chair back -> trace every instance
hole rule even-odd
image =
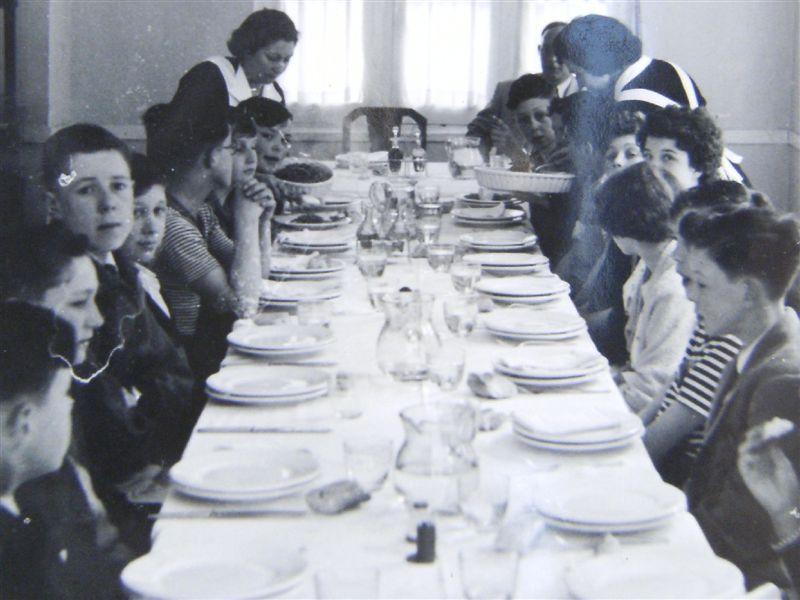
[[[402,119],[407,117],[414,121],[419,129],[422,148],[427,147],[427,119],[414,109],[401,107],[358,107],[345,116],[343,120],[343,152],[349,152],[351,147],[351,133],[352,123],[362,116],[366,117],[371,152],[383,150],[388,150],[391,146],[392,128],[396,126],[402,131]]]

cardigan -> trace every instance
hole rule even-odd
[[[665,246],[649,278],[645,280],[646,269],[644,261],[640,261],[623,288],[623,301],[628,320],[625,327],[626,344],[630,354],[630,368],[622,372],[623,383],[621,389],[625,398],[635,411],[661,395],[671,381],[679,366],[696,321],[694,306],[686,297],[683,285],[672,255],[676,242],[672,241]]]

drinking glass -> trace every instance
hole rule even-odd
[[[357,176],[358,179],[368,179],[370,175],[368,155],[364,153],[352,153],[349,160],[349,168],[350,172]]]
[[[449,272],[453,260],[455,251],[455,247],[450,244],[430,244],[427,248],[427,260],[432,269],[437,272]]]
[[[369,246],[359,243],[357,249],[357,263],[359,270],[364,277],[368,279],[376,278],[383,275],[388,259],[388,255],[385,248],[381,245],[377,244],[372,240],[370,240]]]
[[[428,246],[437,242],[438,240],[441,228],[441,218],[437,216],[425,216],[420,219],[417,225],[422,235],[422,241],[425,246]]]
[[[451,391],[456,389],[462,378],[464,373],[465,363],[465,353],[463,347],[455,340],[443,342],[441,346],[429,358],[429,367],[428,371],[430,380],[434,383],[443,391]]]
[[[481,470],[478,485],[459,485],[459,500],[461,511],[465,518],[480,532],[495,530],[501,523],[507,510],[509,495],[509,478],[504,474]]]
[[[373,599],[379,597],[380,577],[379,568],[339,568],[323,569],[316,572],[314,579],[316,597],[320,599]]]
[[[362,415],[362,398],[369,392],[369,376],[365,374],[346,371],[338,371],[333,376],[329,395],[334,410],[337,416],[344,419],[355,419]]]
[[[394,460],[393,443],[390,439],[354,439],[343,442],[346,472],[348,479],[356,482],[367,492],[371,493],[380,489],[387,477]]]
[[[383,310],[382,300],[385,295],[392,293],[395,289],[390,283],[379,279],[368,280],[368,290],[369,300],[372,307],[377,310]]]
[[[330,325],[331,315],[331,308],[330,303],[326,300],[300,300],[297,304],[296,312],[298,325],[315,325],[327,327]]]
[[[474,329],[477,321],[479,310],[477,294],[466,294],[464,295],[447,297],[443,303],[443,308],[445,323],[449,330],[456,335],[463,338],[469,336]]]
[[[465,597],[471,600],[498,599],[510,600],[515,595],[519,557],[516,552],[508,552],[498,551],[490,547],[478,547],[476,548],[466,548],[460,551],[459,558],[462,587]]]
[[[452,265],[450,272],[453,284],[456,290],[463,293],[472,291],[476,283],[480,280],[481,274],[481,265],[459,262]]]

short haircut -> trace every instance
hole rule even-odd
[[[644,115],[640,112],[628,110],[616,105],[604,123],[602,145],[602,150],[605,150],[615,138],[630,135],[636,136],[641,127],[643,126],[645,119]]]
[[[280,102],[270,99],[262,97],[251,97],[239,104],[234,110],[242,111],[249,118],[259,127],[275,127],[291,120],[293,117],[290,111]]]
[[[251,13],[232,33],[227,43],[227,47],[234,57],[240,60],[277,41],[282,40],[295,43],[299,40],[299,34],[292,19],[284,12],[277,10],[265,8]]]
[[[559,21],[555,21],[547,24],[542,30],[540,36],[542,37],[552,29],[560,28],[562,29],[567,26],[566,22]]]
[[[78,123],[61,129],[49,137],[44,144],[42,156],[42,166],[43,182],[47,189],[54,192],[59,188],[58,182],[61,175],[70,175],[72,171],[71,164],[71,158],[77,154],[88,154],[106,151],[117,151],[131,168],[130,148],[121,140],[104,128],[94,124],[84,123]]]
[[[752,190],[737,182],[726,180],[713,180],[699,185],[684,191],[678,194],[670,210],[670,215],[673,220],[690,210],[705,209],[715,212],[724,212],[737,209],[746,206],[769,209],[773,208],[767,196],[760,192]]]
[[[658,243],[674,237],[670,224],[669,212],[673,197],[672,191],[663,180],[657,177],[645,163],[636,163],[612,175],[598,188],[595,200],[599,207],[600,224],[613,236],[631,238],[641,242]]]
[[[620,72],[640,58],[642,54],[641,40],[619,21],[610,17],[594,14],[573,19],[559,35],[557,39],[556,54],[579,66],[594,75],[598,76]]]
[[[685,107],[670,106],[654,111],[647,115],[644,125],[637,134],[637,141],[643,150],[649,136],[674,140],[676,147],[688,153],[689,165],[708,178],[713,178],[721,163],[724,150],[721,131],[712,117],[705,108],[690,109]]]
[[[255,123],[246,110],[240,104],[230,110],[228,114],[228,119],[231,129],[231,135],[234,137],[255,137],[257,134]]]
[[[688,246],[705,250],[716,264],[730,278],[751,277],[761,281],[771,301],[784,297],[800,265],[800,227],[796,219],[790,216],[780,216],[770,209],[750,207],[742,208],[722,213],[710,212],[706,210],[691,211],[680,221],[679,230],[682,239]]]
[[[509,88],[509,93],[507,103],[509,109],[514,110],[524,101],[534,98],[539,98],[552,99],[556,94],[556,88],[545,79],[543,75],[539,74],[525,74],[514,81]]]
[[[131,161],[132,167],[132,176],[134,183],[134,197],[138,197],[148,192],[153,186],[157,185],[166,186],[165,177],[159,168],[145,155],[137,152],[133,152]]]
[[[203,102],[198,99],[197,103],[193,101],[154,105],[147,110],[143,117],[147,138],[147,156],[158,165],[167,177],[181,174],[194,165],[199,158],[224,142],[229,132],[229,127],[227,118],[228,108],[213,102]]]
[[[48,225],[28,228],[18,227],[4,227],[0,232],[0,288],[2,296],[0,300],[10,300],[14,299],[35,302],[40,300],[48,290],[58,284],[60,278],[73,259],[88,255],[89,245],[86,236],[73,234],[60,222],[54,222]]]
[[[1,302],[0,307],[0,402],[5,403],[13,402],[23,395],[39,395],[46,391],[57,371],[62,368],[69,368],[75,357],[75,332],[69,324],[49,310],[22,302]]]

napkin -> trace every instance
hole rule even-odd
[[[596,407],[588,406],[578,411],[573,410],[560,412],[544,411],[530,412],[513,412],[513,421],[523,428],[535,433],[547,434],[554,436],[562,436],[618,427],[621,421],[621,414],[616,411],[603,410]]]
[[[591,370],[604,362],[603,357],[593,352],[577,349],[570,352],[559,351],[549,348],[544,352],[541,348],[531,347],[521,347],[505,353],[498,359],[498,363],[514,371],[548,373],[568,372]]]

